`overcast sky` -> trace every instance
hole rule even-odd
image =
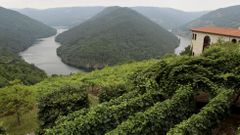
[[[240,0],[0,0],[0,6],[2,6],[8,8],[36,8],[41,9],[57,7],[62,7],[83,6],[116,6],[114,5],[123,6],[148,6],[165,7],[169,7],[183,10],[188,11],[194,11],[211,10],[234,5],[240,5]]]

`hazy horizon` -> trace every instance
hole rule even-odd
[[[214,10],[220,8],[228,7],[229,6],[240,5],[240,1],[238,0],[211,0],[211,2],[208,1],[210,0],[200,0],[202,1],[196,0],[158,0],[160,1],[154,0],[148,0],[147,2],[144,0],[118,0],[114,1],[110,0],[20,0],[22,1],[16,0],[0,0],[0,6],[7,8],[19,9],[26,8],[45,9],[50,8],[71,7],[80,7],[107,6],[114,6],[133,7],[137,6],[154,7],[172,8],[187,11],[199,11]]]

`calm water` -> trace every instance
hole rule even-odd
[[[58,34],[54,36],[47,38],[40,39],[39,41],[25,51],[20,53],[20,56],[26,61],[35,65],[46,72],[48,75],[57,74],[67,75],[68,74],[80,71],[80,70],[73,67],[71,67],[63,63],[56,53],[56,49],[61,45],[59,43],[55,42],[55,37],[62,32],[66,30],[67,29],[58,29]]]
[[[80,71],[80,70],[73,67],[71,67],[63,63],[56,53],[56,49],[61,45],[59,43],[55,42],[55,37],[62,32],[63,32],[67,29],[58,29],[58,34],[57,34],[54,36],[47,38],[40,39],[39,42],[38,42],[29,48],[25,51],[20,53],[24,60],[35,65],[41,69],[43,69],[48,75],[57,74],[61,74],[66,75],[72,73],[74,73]],[[179,36],[177,37],[180,39],[180,43],[179,47],[175,49],[175,53],[178,54],[182,51],[189,45],[190,45],[190,40],[186,38]]]

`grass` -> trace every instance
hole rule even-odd
[[[98,97],[95,96],[91,94],[88,94],[88,98],[90,106],[90,107],[95,106],[99,104],[99,101]]]
[[[28,133],[34,133],[38,127],[37,110],[36,108],[25,114],[21,117],[21,125],[19,125],[17,124],[16,115],[8,116],[0,118],[0,123],[3,122],[3,126],[6,130],[9,135],[24,135]]]

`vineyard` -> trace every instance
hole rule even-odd
[[[114,85],[103,90],[99,95],[100,104],[88,107],[88,103],[82,104],[78,104],[74,101],[67,105],[70,108],[84,108],[77,110],[75,109],[66,113],[59,112],[59,117],[51,121],[47,128],[42,128],[41,134],[51,135],[60,134],[68,135],[72,134],[93,135],[91,134],[99,135],[103,134],[110,135],[121,134],[119,135],[134,134],[179,135],[187,135],[196,134],[201,135],[212,134],[213,129],[217,128],[222,121],[231,116],[238,104],[240,81],[240,46],[229,43],[219,43],[206,50],[203,55],[194,57],[184,55],[182,56],[175,56],[169,55],[162,58],[157,62],[146,68],[140,68],[126,78],[130,83],[123,83],[114,87]],[[87,96],[81,95],[82,99],[78,99],[83,103],[83,99]],[[49,118],[45,118],[40,120],[44,123]],[[54,109],[54,106],[49,106],[48,110]],[[198,100],[201,95],[205,100]],[[239,125],[234,126],[236,132]],[[87,89],[83,87],[81,89]]]
[[[27,131],[20,133],[22,134],[34,130],[37,134],[54,135],[58,134],[69,135],[77,134],[86,135],[112,135],[143,134],[150,135],[154,134],[159,135],[190,135],[195,134],[199,135],[216,134],[221,128],[228,129],[225,125],[230,124],[232,131],[227,134],[237,134],[240,130],[240,124],[229,121],[239,116],[239,99],[240,95],[239,91],[240,83],[240,48],[239,44],[225,43],[219,43],[210,47],[200,56],[191,57],[186,54],[180,56],[172,55],[167,55],[157,60],[149,60],[108,67],[88,73],[80,73],[67,76],[52,76],[37,84],[29,86],[19,85],[6,87],[0,90],[0,103],[6,103],[0,106],[0,115],[4,116],[10,112],[5,109],[8,101],[6,95],[11,96],[16,89],[24,90],[28,94],[33,110],[33,116],[28,116],[32,121],[22,119],[24,123],[30,123],[35,126]],[[0,132],[2,127],[8,133],[15,134],[14,129],[6,128],[7,121],[3,121],[2,126],[0,122]],[[30,114],[28,112],[24,115]]]

